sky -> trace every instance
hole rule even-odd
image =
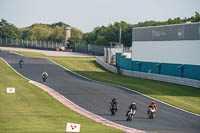
[[[100,26],[107,26],[116,22],[124,21],[130,24],[137,24],[138,22],[142,22],[151,20],[160,21],[165,21],[169,18],[174,18],[178,17],[182,18],[186,17],[190,17],[195,15],[195,11],[200,12],[200,0],[0,0],[0,18],[5,19],[19,28],[26,27],[30,26],[35,23],[39,23],[50,24],[58,22],[63,22],[79,29],[84,32],[91,32],[95,27]]]

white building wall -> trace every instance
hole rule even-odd
[[[184,64],[200,65],[200,40],[181,40],[177,41],[133,41],[132,44],[132,60],[135,61],[155,62],[169,63]]]

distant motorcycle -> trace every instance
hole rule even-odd
[[[129,110],[127,114],[127,121],[132,121],[135,114],[136,114],[136,110],[130,109]]]
[[[48,73],[47,72],[43,72],[42,75],[43,82],[46,82],[48,75]]]
[[[22,68],[23,63],[24,64],[23,60],[20,60],[19,63],[20,68]]]
[[[19,64],[20,68],[22,68],[22,64]]]
[[[111,103],[110,112],[111,110],[111,115],[115,115],[117,111],[117,103],[113,104],[115,103]]]
[[[47,76],[43,76],[42,79],[43,77],[43,82],[46,82],[47,78]]]
[[[153,119],[155,116],[156,109],[154,108],[148,108],[148,111],[149,119]]]

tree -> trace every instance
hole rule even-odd
[[[62,42],[62,40],[64,36],[64,30],[62,29],[64,29],[63,25],[62,27],[56,26],[51,33],[49,37],[49,40],[58,42]]]
[[[3,38],[19,39],[21,38],[21,34],[19,30],[13,25],[8,23],[5,19],[1,19],[0,24],[0,37]]]
[[[41,40],[45,41],[44,40],[48,41],[49,37],[52,32],[52,29],[47,26],[43,24],[33,24],[32,26],[27,28],[21,29],[21,30],[23,34],[22,33],[22,38],[26,40]]]
[[[115,22],[114,24],[109,24],[108,27],[103,26],[101,27],[96,27],[92,32],[86,33],[83,36],[83,41],[90,44],[101,45],[105,45],[109,46],[110,44],[110,42],[119,42],[119,32],[120,26],[122,29],[122,38],[121,42],[126,46],[130,46],[132,42],[132,28],[133,26],[123,21],[119,22]]]
[[[195,11],[195,16],[192,22],[200,22],[200,13],[196,12]]]
[[[68,41],[69,45],[68,43],[69,48],[74,49],[75,48],[75,44],[83,42],[82,41],[83,33],[79,30],[73,27],[72,26],[71,32],[71,36]]]

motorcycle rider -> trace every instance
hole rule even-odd
[[[45,82],[48,76],[48,73],[47,72],[43,72],[42,75],[43,81]]]
[[[22,66],[24,63],[24,62],[21,58],[19,61],[20,68],[22,68]]]
[[[157,106],[155,102],[156,101],[152,101],[152,102],[149,106],[149,108],[155,108],[155,112],[157,110]],[[150,110],[151,109],[148,109],[147,114],[149,114]]]
[[[112,109],[113,105],[116,105],[117,109],[116,107],[116,111],[118,108],[118,101],[116,97],[113,97],[110,103],[110,111]]]
[[[134,113],[134,110],[136,114],[137,108],[136,103],[134,101],[129,107],[128,111],[126,115],[127,117],[128,115],[128,113],[132,110]]]

